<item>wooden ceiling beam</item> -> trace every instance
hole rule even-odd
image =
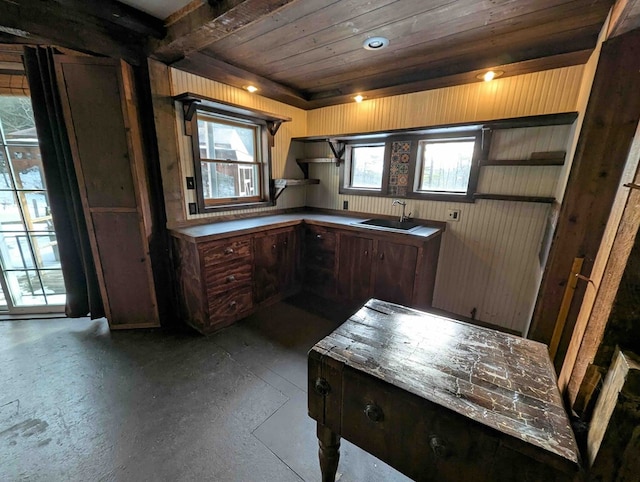
[[[208,56],[198,52],[194,52],[171,66],[181,70],[232,86],[242,88],[250,84],[259,88],[258,94],[299,108],[305,109],[309,108],[307,101],[299,92],[275,82]]]
[[[183,17],[173,20],[164,39],[150,41],[149,50],[154,57],[166,63],[171,64],[204,47],[231,34],[236,31],[253,23],[296,0],[224,0],[210,1],[200,0],[201,4],[197,7],[188,9]]]
[[[608,34],[608,38],[612,38],[640,27],[640,0],[618,0],[612,8]]]
[[[6,27],[23,31],[24,35],[14,38],[19,42],[25,39],[33,43],[46,43],[65,47],[80,51],[103,55],[115,58],[120,58],[137,65],[144,56],[142,37],[129,30],[107,21],[69,9],[62,8],[54,2],[35,0],[22,0],[18,2],[10,0],[0,0],[0,27]]]
[[[137,33],[142,36],[150,36],[160,39],[164,37],[166,33],[164,25],[164,21],[153,16],[122,3],[116,0],[55,0],[55,2],[66,8],[81,12],[87,15],[91,15],[113,23]]]

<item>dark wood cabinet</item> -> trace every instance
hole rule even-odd
[[[418,254],[418,247],[386,241],[378,240],[375,254],[373,272],[373,297],[383,300],[409,306],[413,305],[413,297],[416,274],[416,269]]]
[[[254,300],[256,304],[260,304],[284,297],[299,288],[300,237],[297,228],[288,228],[283,230],[274,230],[258,234],[254,239]]]
[[[384,234],[357,234],[341,231],[339,235],[338,280],[338,300],[351,304],[360,304],[372,297],[408,306],[423,308],[429,308],[432,302],[440,243],[440,236],[426,240],[405,237],[402,242],[388,239]]]
[[[244,235],[217,234],[216,239],[204,241],[193,234],[174,233],[174,262],[177,272],[179,299],[182,317],[192,326],[202,333],[211,333],[261,308],[276,302],[299,291],[303,288],[331,301],[350,306],[363,303],[371,297],[419,308],[431,307],[441,235],[438,231],[427,237],[358,229],[346,229],[343,224],[337,227],[300,221],[297,225],[253,227],[251,232]]]
[[[340,238],[338,276],[338,296],[341,301],[351,303],[358,303],[366,301],[370,297],[371,287],[372,259],[373,243],[372,239],[356,235],[341,233]]]
[[[305,227],[303,264],[304,266],[304,288],[309,291],[317,294],[322,297],[329,299],[335,299],[337,292],[337,276],[336,255],[337,235],[335,230],[326,227],[309,225]]]
[[[179,285],[179,296],[181,318],[201,333],[209,334],[249,314],[253,308],[253,240],[251,236],[233,238],[197,244],[181,238],[174,238],[173,243],[176,274]]]

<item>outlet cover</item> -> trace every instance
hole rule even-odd
[[[189,213],[190,214],[197,214],[197,204],[195,203],[188,203]]]
[[[195,188],[195,181],[194,177],[186,177],[186,185],[188,190],[194,190]]]
[[[343,200],[343,210],[348,210],[348,200]]]
[[[457,209],[451,209],[449,210],[448,211],[448,220],[451,221],[456,221],[456,222],[460,220],[461,210]]]

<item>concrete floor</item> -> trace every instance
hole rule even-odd
[[[320,480],[314,422],[306,414],[306,352],[314,343],[332,331],[345,318],[323,317],[301,308],[299,297],[295,304],[282,302],[210,337],[159,330],[147,331],[109,332],[106,320],[58,319],[0,321],[0,480],[99,481],[316,481]],[[396,482],[409,480],[380,461],[343,440],[338,481]]]

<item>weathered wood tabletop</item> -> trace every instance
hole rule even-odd
[[[338,459],[339,436],[343,436],[416,480],[501,480],[573,480],[580,478],[580,461],[575,439],[558,390],[555,373],[545,345],[530,340],[373,299],[331,334],[316,344],[309,353],[309,415],[317,421],[323,480],[333,480]]]

